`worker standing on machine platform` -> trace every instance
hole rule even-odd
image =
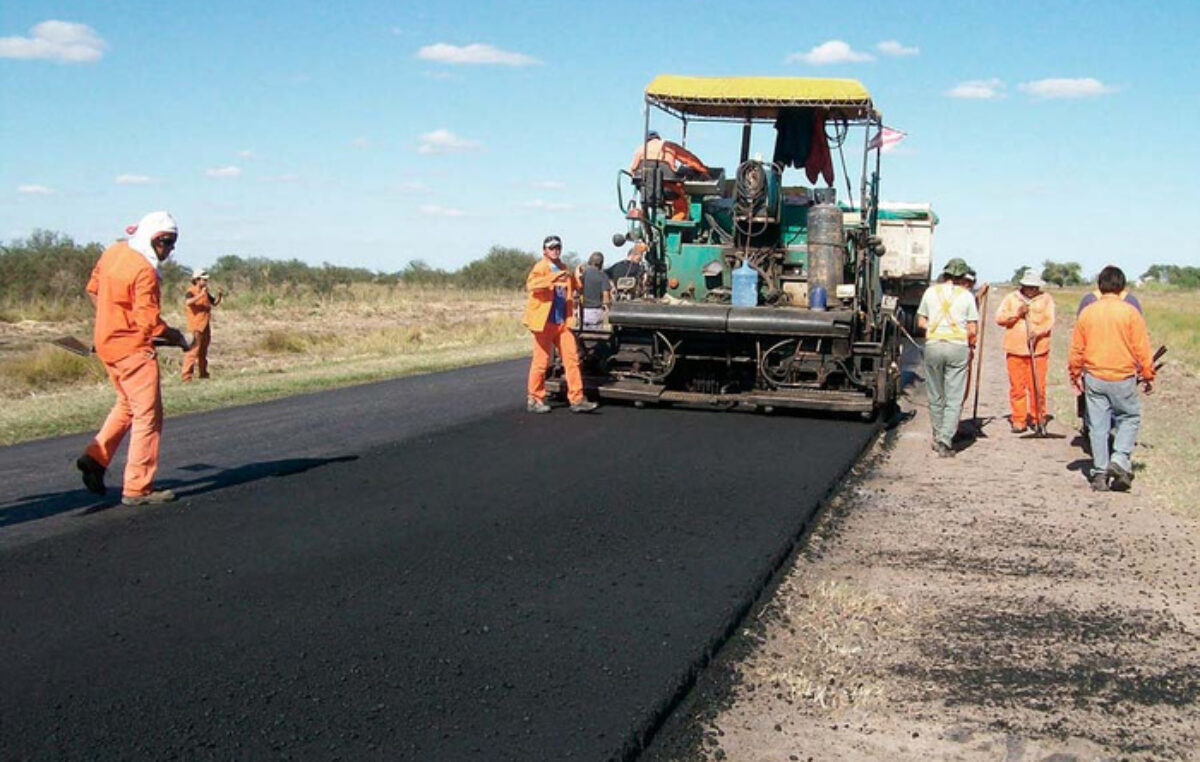
[[[1133,479],[1132,452],[1140,425],[1141,409],[1138,386],[1147,394],[1151,393],[1155,376],[1154,362],[1148,333],[1144,319],[1137,309],[1121,297],[1127,281],[1121,268],[1110,266],[1103,268],[1098,277],[1100,298],[1078,314],[1072,337],[1068,369],[1072,387],[1085,396],[1088,426],[1093,462],[1090,480],[1093,490],[1129,489]],[[1108,439],[1115,418],[1115,431],[1111,454]]]
[[[1008,370],[1011,432],[1023,434],[1031,425],[1038,431],[1043,430],[1046,422],[1046,387],[1050,338],[1056,318],[1055,304],[1050,294],[1042,291],[1045,282],[1030,268],[1026,268],[1019,282],[1019,289],[1007,295],[998,307],[995,317],[996,323],[1006,329],[1003,343]]]
[[[940,457],[953,457],[952,441],[957,430],[964,397],[970,352],[977,340],[979,316],[974,297],[960,282],[971,269],[962,258],[953,258],[946,263],[939,282],[931,286],[925,291],[917,311],[918,327],[926,332],[924,351],[925,378],[929,412],[933,435],[933,448]]]
[[[542,258],[532,268],[525,283],[528,297],[523,323],[533,334],[534,344],[527,388],[527,411],[533,413],[547,413],[552,410],[545,400],[545,375],[550,366],[554,349],[558,350],[564,369],[571,412],[592,412],[598,404],[587,400],[584,395],[577,343],[568,323],[578,293],[582,285],[579,277],[561,259],[562,248],[561,239],[554,234],[544,238]]]
[[[611,281],[615,282],[623,277],[631,277],[640,279],[644,271],[643,258],[648,247],[644,242],[638,241],[629,250],[626,258],[614,264],[605,271]]]
[[[663,140],[657,131],[651,130],[646,133],[645,142],[637,147],[631,162],[630,171],[636,178],[639,168],[643,161],[663,161],[672,172],[677,172],[684,168],[691,170],[699,176],[705,177],[709,176],[709,168],[695,155],[682,146],[671,141]],[[672,206],[672,220],[687,220],[689,213],[689,202],[682,183],[677,181],[663,181],[663,188],[670,193],[670,199]]]

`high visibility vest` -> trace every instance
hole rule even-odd
[[[962,343],[968,343],[968,333],[965,325],[960,327],[951,315],[952,305],[962,287],[947,282],[934,286],[932,303],[933,311],[929,318],[926,330],[927,341],[948,341]]]

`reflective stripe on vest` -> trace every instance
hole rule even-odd
[[[963,343],[968,343],[968,335],[966,327],[957,325],[950,314],[956,293],[956,286],[949,283],[936,285],[934,295],[938,298],[937,313],[930,321],[926,331],[927,340],[953,341]],[[949,292],[944,288],[949,286]]]

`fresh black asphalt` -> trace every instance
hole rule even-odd
[[[70,463],[86,436],[47,440],[0,452],[0,759],[238,759],[601,760],[631,757],[708,653],[732,626],[788,550],[817,505],[875,431],[847,420],[605,406],[593,415],[528,415],[521,410],[524,364],[517,361],[167,421],[164,477],[183,497],[164,507],[91,511]]]

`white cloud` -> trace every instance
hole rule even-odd
[[[793,53],[787,57],[786,62],[790,63],[799,61],[814,65],[823,65],[852,62],[862,62],[875,60],[870,54],[854,51],[847,42],[839,40],[830,40],[815,47],[807,53]]]
[[[977,99],[984,100],[997,99],[1003,97],[1004,83],[999,79],[994,78],[983,80],[972,80],[959,83],[945,93],[948,97],[963,99]]]
[[[1114,92],[1114,88],[1106,85],[1094,78],[1050,78],[1020,84],[1019,89],[1036,97],[1044,99],[1093,97]]]
[[[300,181],[300,176],[295,174],[281,174],[279,175],[268,176],[264,178],[264,181],[274,183],[287,183],[285,184],[295,183]]]
[[[206,170],[205,175],[208,177],[220,178],[227,177],[236,177],[240,175],[242,171],[240,167],[231,165],[226,167],[213,168]]]
[[[562,211],[574,208],[571,204],[563,202],[548,202],[540,199],[536,199],[524,204],[525,207],[547,211]]]
[[[454,208],[449,208],[436,205],[422,205],[418,207],[421,214],[425,216],[434,217],[446,217],[451,218],[464,216],[465,213],[461,210]]]
[[[423,182],[417,181],[406,181],[399,184],[396,189],[402,193],[418,193],[428,190],[427,186]]]
[[[895,40],[890,40],[881,42],[877,45],[877,50],[885,55],[901,57],[918,55],[920,51],[919,47],[913,46],[905,46]]]
[[[480,145],[479,141],[466,140],[445,129],[440,129],[419,135],[420,144],[417,150],[423,154],[440,154],[457,153],[477,149]]]
[[[255,153],[251,150],[248,149],[239,151],[237,155],[241,158],[247,158],[245,159],[255,158]]]
[[[100,60],[108,44],[90,27],[84,24],[54,20],[48,20],[33,26],[30,37],[0,37],[0,58],[31,59],[45,59],[68,63],[90,63]]]
[[[371,141],[365,137],[358,137],[351,141],[350,146],[353,148],[361,150],[371,147]]]
[[[522,66],[542,63],[538,59],[524,54],[501,50],[491,45],[477,43],[464,46],[457,46],[444,43],[438,43],[420,48],[416,56],[421,59],[453,64],[495,64],[513,66]]]
[[[152,183],[152,178],[148,176],[139,174],[121,174],[114,179],[117,185],[145,185]]]
[[[555,190],[566,189],[566,184],[560,181],[552,180],[541,180],[533,183],[534,187],[542,189]]]
[[[49,195],[53,193],[52,189],[43,185],[27,184],[16,187],[19,194],[35,195]]]

